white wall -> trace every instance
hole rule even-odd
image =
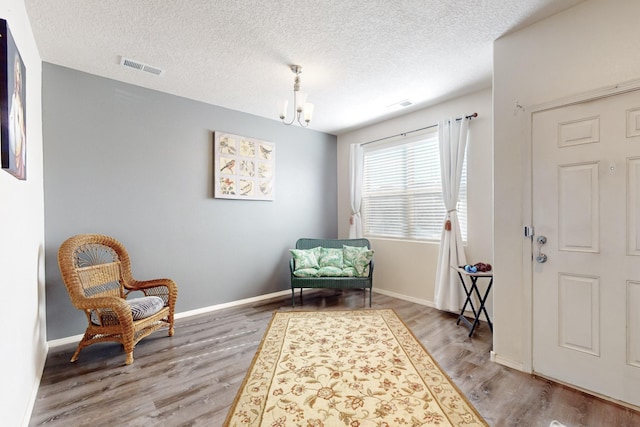
[[[494,47],[494,228],[495,232],[494,249],[496,287],[494,289],[494,351],[498,361],[527,370],[530,364],[531,321],[529,316],[530,288],[524,275],[522,227],[527,214],[523,209],[523,184],[527,177],[524,172],[530,160],[523,149],[526,138],[523,130],[528,121],[526,107],[560,99],[585,92],[640,78],[640,32],[638,28],[640,12],[640,0],[588,0],[570,9],[496,41]],[[516,112],[515,100],[525,107],[525,111]]]
[[[340,237],[348,237],[349,219],[351,212],[349,194],[349,146],[354,143],[362,143],[435,124],[442,119],[466,115],[476,112],[480,115],[470,123],[468,154],[468,245],[465,250],[469,262],[492,262],[492,148],[492,108],[491,89],[487,88],[469,95],[460,97],[416,112],[338,136],[338,232]],[[393,294],[426,305],[434,305],[434,286],[438,254],[438,243],[412,242],[383,239],[371,239],[375,255],[374,289]]]
[[[3,332],[2,338],[3,344],[0,354],[0,416],[2,426],[18,426],[27,423],[46,356],[46,343],[44,313],[44,239],[43,176],[41,117],[41,61],[22,0],[10,0],[0,3],[0,17],[7,21],[26,68],[26,76],[27,172],[27,181],[20,181],[5,171],[0,171],[0,264],[3,292],[0,302],[0,322]]]

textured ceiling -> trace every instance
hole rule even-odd
[[[302,87],[315,107],[311,129],[337,134],[491,85],[492,42],[506,33],[525,26],[577,4],[582,0],[328,0],[246,0],[24,0],[43,61],[152,89],[277,120],[277,104],[280,99],[291,98],[294,76],[287,64],[303,65]],[[161,77],[119,65],[122,56],[163,69]],[[415,104],[400,111],[386,107],[407,99]]]

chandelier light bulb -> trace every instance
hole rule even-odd
[[[285,120],[288,106],[288,100],[284,99],[286,100],[281,100],[278,102],[278,106],[279,116],[281,120]]]
[[[304,119],[306,123],[309,123],[312,119],[314,107],[314,104],[308,102],[304,104],[304,110],[303,108],[304,114]]]

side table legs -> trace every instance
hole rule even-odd
[[[468,288],[463,278],[462,274],[458,271],[458,274],[466,296],[465,302],[458,317],[456,324],[459,325],[461,320],[467,327],[471,328],[468,337],[471,337],[475,329],[479,324],[481,314],[484,313],[485,317],[492,332],[493,332],[493,326],[485,306],[486,301],[490,292],[493,281],[493,276],[479,276],[469,275],[472,282],[471,286]],[[491,279],[483,296],[481,294],[477,285],[477,280],[481,277],[488,277]],[[464,315],[468,303],[474,316],[474,320],[472,324]],[[472,299],[474,292],[480,303],[478,310],[475,309]]]

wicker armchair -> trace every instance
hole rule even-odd
[[[98,342],[113,341],[122,343],[126,356],[126,365],[133,363],[133,350],[138,341],[164,326],[168,326],[168,336],[174,335],[174,312],[177,295],[177,286],[172,279],[159,279],[144,281],[134,280],[131,274],[130,259],[126,250],[121,243],[111,237],[95,234],[80,234],[72,237],[63,242],[58,251],[58,262],[65,285],[74,306],[84,312],[87,318],[88,326],[70,362],[75,362],[83,348]],[[143,298],[127,298],[133,291],[140,291]]]

